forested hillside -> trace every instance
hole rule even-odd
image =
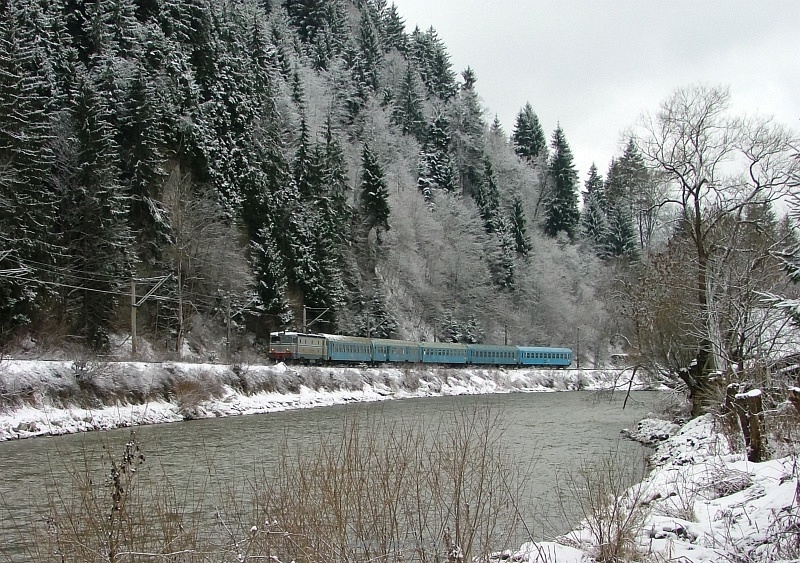
[[[397,8],[378,1],[175,1],[121,0],[98,2],[68,0],[4,2],[0,46],[3,67],[0,118],[2,173],[0,275],[2,340],[8,343],[25,335],[78,341],[102,351],[113,333],[129,332],[132,294],[137,301],[137,331],[176,349],[195,332],[223,334],[229,318],[234,333],[249,343],[276,329],[308,325],[309,330],[427,339],[572,345],[578,326],[585,326],[584,340],[600,339],[605,311],[597,296],[598,263],[573,245],[578,214],[574,177],[568,177],[568,211],[548,212],[548,148],[539,126],[532,140],[522,124],[512,144],[498,123],[488,125],[471,69],[452,69],[446,47],[432,28],[408,33]],[[567,141],[559,131],[553,147],[574,176]]]
[[[546,133],[523,91],[516,123],[503,125],[486,114],[480,98],[480,79],[471,68],[455,69],[435,28],[407,30],[399,8],[382,0],[16,0],[1,3],[0,45],[0,344],[18,349],[22,342],[63,346],[74,343],[99,352],[134,328],[160,351],[211,350],[230,339],[235,350],[257,349],[269,331],[284,328],[420,340],[567,345],[588,362],[605,359],[612,344],[638,362],[674,375],[693,364],[701,381],[714,371],[741,370],[776,342],[778,315],[766,307],[765,295],[793,296],[781,263],[795,242],[792,222],[776,215],[774,206],[797,181],[796,135],[766,120],[728,118],[729,96],[723,88],[680,89],[642,124],[603,176],[596,166],[580,179],[564,129]]]

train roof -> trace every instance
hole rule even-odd
[[[373,339],[365,337],[349,336],[345,335],[341,335],[323,334],[324,337],[330,340],[334,340],[354,342],[364,343],[371,342]]]
[[[270,336],[275,335],[303,336],[326,337],[326,335],[319,333],[304,332],[292,331],[274,331],[270,332]]]
[[[433,348],[458,349],[462,349],[466,350],[467,346],[466,344],[455,343],[437,342],[419,342],[420,347]]]
[[[517,346],[515,347],[522,351],[545,352],[567,352],[571,353],[573,351],[569,348],[557,347],[549,347],[527,346]]]

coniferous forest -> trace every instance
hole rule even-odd
[[[773,206],[797,181],[794,134],[769,121],[728,120],[729,94],[724,88],[693,87],[677,90],[640,128],[605,172],[594,165],[585,176],[575,168],[566,130],[546,131],[523,92],[516,123],[504,125],[486,115],[479,93],[480,79],[471,68],[455,69],[435,28],[407,30],[398,8],[381,0],[6,0],[0,14],[0,343],[12,346],[24,339],[76,344],[101,352],[133,328],[132,302],[137,333],[166,350],[201,349],[228,337],[236,350],[259,348],[270,330],[292,329],[406,339],[570,346],[588,363],[605,361],[614,349],[635,355],[674,373],[689,365],[703,366],[693,376],[744,365],[762,352],[777,320],[764,299],[785,304],[796,291],[785,271],[797,245],[792,222]],[[686,142],[716,135],[725,128],[724,142]],[[745,164],[732,175],[728,159]]]

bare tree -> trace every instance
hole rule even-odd
[[[692,330],[694,362],[679,374],[687,385],[693,401],[693,412],[699,413],[710,384],[709,374],[719,369],[723,363],[718,352],[724,347],[719,344],[722,332],[712,306],[712,285],[709,280],[712,259],[717,249],[716,234],[723,222],[742,217],[746,209],[754,205],[770,205],[787,193],[798,163],[794,156],[797,138],[786,129],[768,119],[730,116],[730,96],[727,89],[695,86],[678,90],[663,103],[656,115],[645,115],[641,121],[641,132],[637,139],[641,152],[652,167],[665,175],[672,188],[670,195],[660,202],[660,207],[673,206],[678,210],[679,230],[691,242],[692,260],[686,263],[686,274],[693,286],[692,304],[697,314]]]
[[[219,310],[241,309],[253,284],[252,275],[241,246],[232,242],[240,240],[241,235],[227,220],[220,206],[211,193],[206,193],[194,186],[189,176],[174,170],[165,184],[163,203],[171,231],[170,240],[165,252],[175,281],[175,296],[176,303],[174,319],[176,331],[176,350],[180,354],[189,321],[192,312]]]

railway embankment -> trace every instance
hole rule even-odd
[[[40,360],[3,359],[0,363],[0,441],[30,437],[179,421],[190,419],[254,414],[348,403],[447,395],[584,390],[617,390],[624,394],[631,376],[630,371],[604,370],[482,369],[409,365],[372,367],[291,366],[281,363],[265,365],[216,363]],[[642,381],[635,381],[636,388],[647,387]]]

